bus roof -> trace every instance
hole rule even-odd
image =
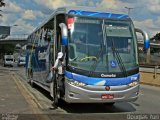
[[[115,18],[114,14],[115,15],[116,13],[118,19],[119,18],[129,18],[129,16],[119,11],[118,11],[111,9],[107,9],[107,10],[99,8],[93,7],[92,7],[77,6],[73,7],[65,7],[59,8],[56,10],[57,14],[59,11],[60,13],[65,12],[66,14],[70,14],[82,16],[93,16],[97,17],[110,18]],[[104,14],[106,16],[99,16],[100,14]],[[107,15],[108,13],[108,17]]]
[[[50,17],[43,22],[43,23],[32,32],[33,33],[40,29],[41,28],[46,24],[53,19],[56,14],[67,14],[81,16],[96,17],[98,18],[119,19],[121,20],[130,19],[128,15],[112,9],[106,10],[98,8],[92,7],[76,6],[74,7],[64,7],[58,8],[55,10],[54,11],[50,16]]]

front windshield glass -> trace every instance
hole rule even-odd
[[[136,39],[134,34],[133,33],[133,27],[130,21],[119,21],[107,20],[91,19],[87,18],[73,17],[72,20],[72,25],[68,25],[70,30],[69,34],[69,65],[74,67],[75,68],[81,69],[89,71],[100,72],[122,72],[120,68],[120,64],[124,65],[126,71],[131,70],[136,67],[137,67],[138,63],[137,60],[136,47]],[[121,62],[118,61],[116,55],[113,50],[113,47],[117,52],[120,57],[121,61]]]

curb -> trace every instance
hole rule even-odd
[[[15,75],[14,73],[14,78],[15,76],[16,80],[18,80],[17,84],[18,82],[21,86],[30,97],[30,99],[31,97],[33,101],[37,106],[39,108],[42,110],[43,108],[40,104],[39,102],[36,98],[30,91],[26,86],[25,84],[28,84],[26,83],[28,82],[24,83],[25,82],[23,78],[20,76],[18,76],[20,75],[16,73]],[[40,112],[42,111],[37,111]],[[16,82],[16,81],[15,80],[15,82]],[[18,84],[17,85],[18,87]]]
[[[151,83],[140,82],[140,84],[153,86],[156,87],[160,87],[160,85],[155,84]]]

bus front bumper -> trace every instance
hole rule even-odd
[[[105,86],[93,86],[79,87],[72,85],[67,82],[66,83],[65,94],[65,98],[64,98],[66,102],[71,103],[103,103],[120,102],[129,102],[137,100],[139,92],[139,84],[135,85],[137,86],[129,87],[128,85],[118,86],[110,86],[110,91],[106,91],[105,88]],[[106,98],[101,97],[104,95],[110,95],[112,96],[111,98],[105,97]]]

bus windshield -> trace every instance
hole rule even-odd
[[[110,72],[108,73],[122,72],[120,63],[121,64],[122,64],[126,71],[132,70],[133,68],[137,68],[138,64],[138,62],[136,50],[137,50],[136,39],[135,34],[133,28],[134,28],[131,21],[111,20],[94,19],[89,18],[77,17],[72,17],[72,25],[68,25],[70,30],[69,35],[69,65],[82,70],[98,72]],[[120,57],[120,61],[118,60],[114,51],[115,49],[118,54],[119,59]]]

